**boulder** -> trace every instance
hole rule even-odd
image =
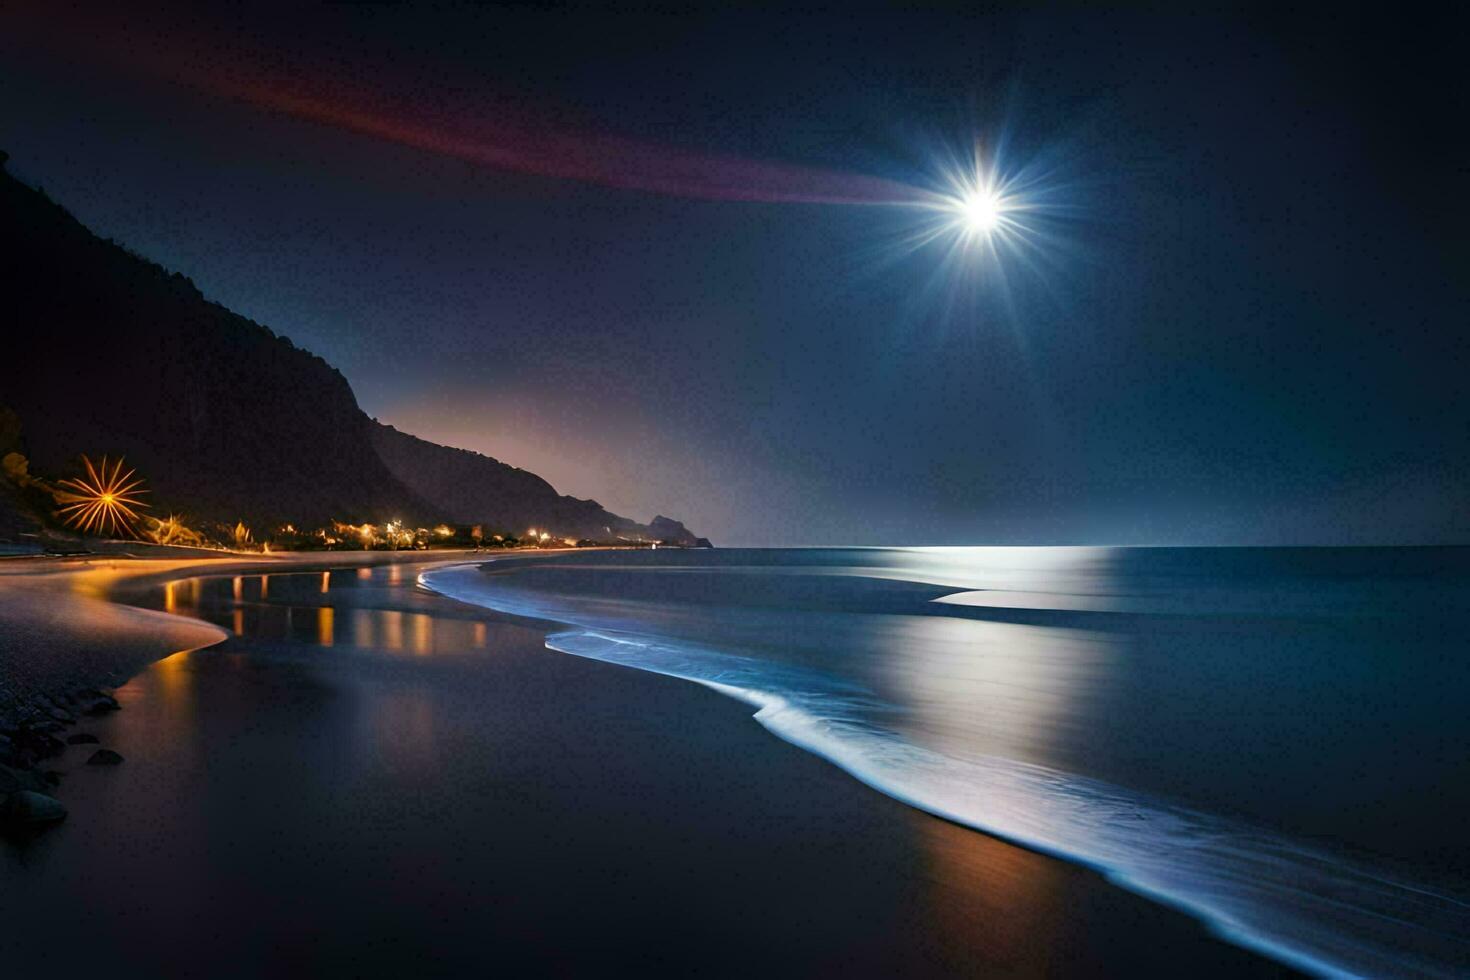
[[[10,746],[6,754],[17,766],[27,766],[38,760],[58,754],[65,748],[65,743],[53,734],[27,726],[10,731]]]
[[[99,693],[97,697],[87,709],[85,713],[92,716],[104,715],[110,712],[120,710],[120,706],[116,699],[109,695]]]
[[[0,804],[0,826],[12,830],[32,830],[62,821],[67,815],[66,808],[57,800],[45,794],[28,790],[20,790],[8,794]]]
[[[91,755],[87,761],[87,765],[116,765],[121,763],[125,760],[120,754],[112,750],[106,749],[99,749]]]
[[[33,729],[25,733],[25,745],[30,748],[39,756],[43,758],[58,754],[64,750],[65,744],[47,725],[46,727]],[[57,726],[56,731],[61,731],[61,726]]]
[[[0,795],[9,794],[25,790],[40,791],[45,788],[44,780],[40,775],[31,770],[14,768],[0,764]]]

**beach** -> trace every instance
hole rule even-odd
[[[12,725],[38,710],[50,699],[63,697],[75,690],[120,684],[150,663],[175,652],[220,642],[226,632],[194,619],[167,616],[110,600],[111,593],[125,582],[146,583],[206,571],[213,574],[323,567],[323,555],[298,552],[268,556],[235,554],[184,548],[160,548],[137,542],[101,542],[94,553],[70,557],[28,556],[0,559],[0,630],[6,639],[0,645],[0,728]],[[416,558],[418,553],[345,552],[333,555],[324,563],[339,567],[399,562]],[[442,561],[457,553],[441,552]]]
[[[127,759],[120,767],[86,767],[87,745],[70,748],[54,762],[70,818],[44,835],[0,845],[3,962],[65,972],[103,966],[140,974],[269,975],[455,975],[492,969],[535,973],[661,971],[681,973],[1091,975],[1101,972],[1282,973],[1281,967],[1219,941],[1193,919],[1109,885],[1100,875],[924,814],[875,791],[751,723],[749,707],[692,684],[547,651],[543,625],[491,613],[417,590],[415,565],[344,568],[332,554],[327,575],[316,562],[253,564],[206,567],[221,576],[196,584],[199,565],[125,569],[129,584],[106,587],[127,601],[176,610],[184,651],[148,666],[115,691],[123,710],[78,725]],[[142,652],[104,654],[122,671]]]

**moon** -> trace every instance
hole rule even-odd
[[[957,207],[959,217],[965,230],[971,235],[979,237],[988,236],[1001,224],[1004,207],[1004,201],[1002,197],[989,188],[976,188],[958,200]]]

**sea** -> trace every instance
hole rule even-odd
[[[1236,548],[946,547],[588,551],[432,568],[419,574],[419,587],[486,609],[554,624],[545,643],[551,651],[684,679],[750,704],[755,722],[883,793],[942,818],[1098,870],[1118,885],[1191,913],[1222,937],[1316,975],[1470,976],[1470,548]]]

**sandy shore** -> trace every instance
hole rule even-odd
[[[345,552],[236,555],[189,549],[171,549],[113,542],[102,554],[71,558],[25,557],[0,560],[0,729],[8,728],[44,709],[50,699],[59,699],[79,689],[114,687],[153,662],[177,652],[220,642],[227,632],[209,624],[114,603],[107,597],[121,587],[203,574],[228,575],[329,567],[348,567],[424,561],[424,553]],[[435,559],[453,560],[476,556],[475,552],[433,552]]]
[[[188,561],[107,562],[15,561],[0,563],[0,720],[0,728],[8,728],[33,715],[47,698],[61,698],[79,689],[113,687],[152,662],[175,651],[209,645],[224,639],[224,631],[206,624],[115,604],[104,598],[108,587],[123,577],[190,566]]]
[[[414,569],[343,574],[353,588],[321,600],[316,578],[293,592],[288,572],[348,564],[332,561],[171,563],[65,570],[0,585],[5,598],[48,595],[70,608],[91,596],[67,582],[135,587],[203,570],[222,575],[270,570],[269,600],[257,575],[242,633],[146,613],[120,612],[128,641],[90,634],[97,660],[123,669],[157,625],[181,630],[153,638],[154,649],[220,643],[153,664],[116,692],[124,710],[81,725],[129,760],[114,771],[85,766],[85,745],[55,760],[71,820],[24,845],[0,844],[0,963],[59,972],[105,969],[139,975],[300,976],[344,973],[369,976],[658,972],[675,974],[1088,976],[1102,974],[1261,975],[1283,970],[1212,938],[1193,920],[1110,886],[1100,876],[928,816],[879,794],[759,728],[746,707],[696,685],[546,651],[543,631],[413,589]],[[87,944],[68,938],[85,922]],[[323,615],[336,628],[318,635]]]

